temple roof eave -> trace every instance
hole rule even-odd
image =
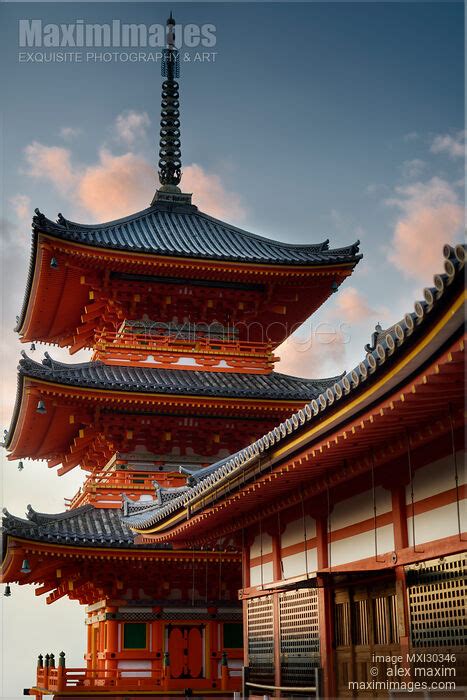
[[[3,516],[2,533],[4,537],[13,537],[38,543],[59,545],[86,548],[102,547],[115,548],[133,548],[137,546],[134,541],[134,536],[131,531],[121,519],[119,511],[112,509],[100,509],[90,504],[75,509],[55,514],[41,513],[28,506],[26,518],[22,518],[9,513],[7,509],[3,509]],[[170,549],[170,545],[154,545],[148,549]]]
[[[166,257],[169,261],[178,258],[195,263],[242,264],[248,266],[266,265],[279,269],[283,267],[302,268],[346,266],[354,267],[362,257],[359,251],[359,241],[343,248],[329,249],[329,240],[316,244],[298,244],[282,243],[250,233],[202,213],[193,207],[188,211],[183,207],[167,212],[161,203],[140,212],[115,221],[94,225],[83,225],[68,220],[60,215],[57,222],[50,220],[37,210],[33,220],[33,229],[30,262],[24,298],[15,328],[16,332],[22,334],[29,308],[36,270],[36,262],[40,235],[58,243],[75,245],[79,248],[111,253],[138,255],[155,260]],[[156,217],[161,218],[160,235]],[[172,221],[169,216],[183,218]]]
[[[57,239],[103,249],[148,254],[152,256],[182,257],[199,259],[277,265],[310,265],[348,263],[356,263],[363,257],[359,252],[359,240],[349,245],[333,249],[329,247],[329,239],[313,244],[298,244],[282,242],[255,234],[198,211],[194,206],[189,213],[177,207],[167,211],[159,204],[115,221],[92,225],[85,225],[70,221],[59,215],[59,222],[53,222],[38,211],[33,218],[33,232],[37,234],[44,233]],[[183,236],[178,237],[175,223],[179,223]],[[144,222],[147,227],[143,232],[141,227]]]
[[[71,391],[96,391],[101,396],[131,396],[138,400],[158,400],[162,397],[177,397],[180,401],[191,397],[209,401],[249,401],[256,399],[261,406],[305,402],[335,382],[339,377],[316,379],[306,379],[273,372],[268,375],[249,375],[181,370],[147,369],[106,365],[98,361],[74,364],[63,363],[55,360],[46,352],[42,363],[34,361],[23,351],[19,366],[16,398],[10,427],[4,437],[3,446],[10,450],[21,412],[26,382],[37,382],[46,387],[65,393]]]

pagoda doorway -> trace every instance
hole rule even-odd
[[[179,625],[169,625],[166,629],[166,649],[170,663],[170,676],[174,679],[200,679],[205,678],[205,626],[197,624],[181,624]]]

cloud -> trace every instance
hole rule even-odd
[[[238,195],[232,192],[227,191],[218,175],[210,173],[197,164],[192,164],[182,168],[182,189],[186,192],[193,192],[193,202],[202,210],[216,218],[225,219],[242,219],[245,214],[245,210]]]
[[[133,110],[129,110],[117,116],[115,123],[115,130],[118,140],[122,141],[125,145],[130,146],[134,144],[136,140],[140,139],[145,137],[147,128],[150,124],[150,118],[146,112],[138,112]]]
[[[65,194],[73,188],[77,180],[77,173],[73,170],[71,162],[71,154],[70,150],[62,147],[52,146],[47,146],[36,141],[34,141],[24,149],[25,159],[29,167],[27,173],[30,177],[51,182],[61,194]]]
[[[376,316],[381,316],[383,312],[379,312],[371,307],[363,295],[354,287],[347,286],[338,292],[332,315],[347,323],[356,323],[367,320],[368,318]]]
[[[60,135],[63,140],[67,141],[71,141],[79,136],[82,132],[81,128],[75,127],[62,127],[60,130]]]
[[[414,179],[420,176],[426,167],[426,162],[420,159],[417,158],[413,159],[404,161],[401,167],[402,171],[403,177],[407,179]]]
[[[139,210],[146,208],[150,203],[155,190],[155,175],[153,167],[144,159],[131,153],[117,156],[105,149],[101,149],[99,156],[99,162],[86,168],[77,182],[77,190],[79,202],[86,212],[100,221],[117,219]]]
[[[396,188],[396,196],[386,203],[399,209],[400,214],[395,224],[392,242],[392,248],[389,252],[389,260],[408,277],[428,283],[433,274],[439,270],[442,246],[446,243],[456,241],[460,237],[463,224],[463,210],[457,193],[451,184],[440,178],[434,177],[427,182],[418,182]]]
[[[440,153],[445,153],[451,158],[465,158],[465,143],[466,131],[459,131],[452,135],[447,134],[435,136],[430,148],[431,152],[439,154]]]
[[[388,189],[389,189],[387,185],[382,183],[371,183],[367,185],[366,189],[366,193],[371,195],[374,194],[378,194],[387,193]]]
[[[418,132],[414,131],[407,133],[403,136],[403,140],[407,142],[413,141],[417,140],[420,136],[420,134]]]
[[[322,321],[314,327],[309,328],[306,336],[303,328],[285,340],[277,349],[275,353],[281,358],[276,368],[278,371],[300,377],[316,378],[328,376],[335,376],[344,370],[346,353],[346,348],[349,338],[346,328],[333,322]]]
[[[70,149],[56,146],[48,146],[35,141],[24,148],[25,160],[28,166],[26,173],[29,177],[51,183],[57,191],[69,201],[74,211],[73,216],[91,216],[94,220],[103,221],[116,219],[148,207],[156,189],[157,180],[154,168],[145,158],[132,152],[116,156],[108,148],[100,148],[98,162],[88,166],[74,164]],[[183,192],[193,192],[193,201],[202,210],[214,217],[239,220],[244,216],[245,212],[239,196],[233,192],[229,192],[218,175],[209,172],[197,164],[191,164],[183,168],[182,185]]]
[[[11,197],[9,201],[17,218],[23,223],[28,220],[31,216],[32,209],[31,206],[31,201],[29,196],[22,194],[18,194]]]

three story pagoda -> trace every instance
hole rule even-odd
[[[260,237],[200,212],[187,193],[182,193],[178,78],[179,61],[174,42],[174,19],[167,21],[167,47],[164,53],[159,173],[160,185],[148,209],[109,223],[86,226],[59,216],[56,222],[35,210],[31,262],[24,303],[16,329],[23,343],[41,342],[68,348],[71,354],[86,347],[94,352],[89,362],[74,364],[60,362],[47,353],[40,363],[21,353],[15,410],[5,441],[10,460],[44,460],[61,475],[79,466],[87,473],[83,485],[61,514],[43,514],[29,507],[26,519],[5,512],[3,532],[5,539],[2,579],[10,595],[10,583],[33,584],[48,604],[66,596],[85,605],[88,639],[84,668],[68,669],[64,654],[39,657],[37,677],[29,694],[83,697],[102,695],[115,697],[174,693],[223,694],[240,689],[243,652],[242,614],[236,591],[241,588],[241,544],[235,536],[220,537],[214,547],[180,548],[171,544],[139,544],[125,519],[171,502],[227,458],[334,384],[337,377],[312,381],[274,372],[275,349],[329,297],[352,272],[360,257],[357,245],[331,250],[327,242],[296,246]]]

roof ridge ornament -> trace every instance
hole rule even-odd
[[[166,48],[162,51],[161,73],[164,80],[162,84],[159,153],[159,169],[158,174],[161,187],[157,190],[151,205],[162,202],[173,204],[191,204],[191,195],[183,194],[178,186],[182,178],[181,146],[180,135],[179,86],[177,80],[180,74],[180,58],[179,51],[175,45],[175,21],[171,12],[167,22],[167,33]]]

